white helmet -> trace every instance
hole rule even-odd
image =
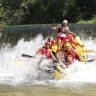
[[[67,20],[63,20],[63,23],[68,23],[68,21]]]

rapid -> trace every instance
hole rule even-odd
[[[40,57],[35,55],[36,50],[41,47],[43,46],[45,40],[46,42],[47,38],[44,40],[42,36],[43,35],[38,35],[38,36],[30,41],[25,41],[22,39],[18,41],[17,45],[16,45],[13,47],[12,48],[10,44],[4,44],[1,46],[0,53],[0,96],[96,96],[96,75],[95,77],[96,71],[96,54],[95,52],[91,53],[88,53],[87,56],[86,64],[83,64],[79,62],[75,62],[75,63],[65,70],[65,78],[61,80],[52,80],[52,76],[51,75],[46,73],[43,74],[43,71],[39,72],[39,69],[37,69],[38,64],[37,64],[40,58]],[[83,41],[86,48],[87,49],[89,49],[96,50],[96,41],[91,39],[85,40],[86,39],[81,40]],[[36,58],[26,58],[21,56],[22,54],[26,54],[34,56],[36,56]],[[43,65],[47,62],[48,65],[48,62],[44,60]],[[92,60],[92,62],[87,61],[89,60]]]

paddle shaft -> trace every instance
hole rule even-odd
[[[84,50],[81,52],[91,53],[96,52],[96,50]]]
[[[25,54],[22,54],[22,57],[34,58],[35,58],[37,57]]]
[[[52,29],[51,30],[49,34],[50,37],[49,37],[47,41],[50,42],[51,41],[50,38],[51,37]],[[52,27],[53,27],[55,21],[55,17],[53,20]]]

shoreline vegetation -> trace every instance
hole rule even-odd
[[[88,20],[81,20],[78,22],[76,23],[79,24],[96,24],[96,17],[95,15],[92,19]]]

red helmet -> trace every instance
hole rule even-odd
[[[50,45],[50,42],[46,41],[48,42],[45,42],[45,45]]]
[[[73,39],[73,36],[70,34],[68,34],[67,37],[69,39]]]
[[[51,43],[52,44],[56,43],[56,40],[52,40]]]
[[[66,38],[65,37],[64,42],[68,42],[70,41]]]

